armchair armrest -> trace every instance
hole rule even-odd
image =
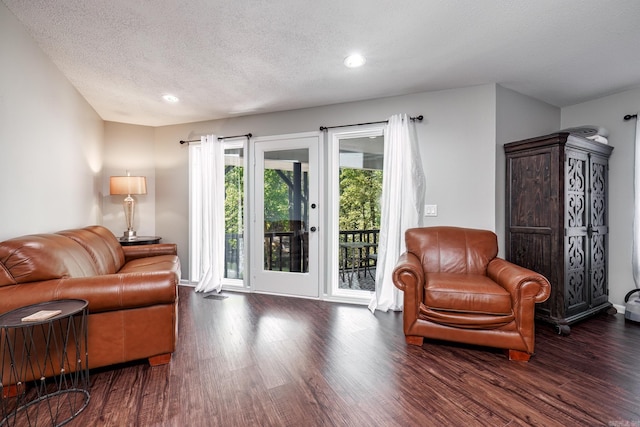
[[[418,258],[412,253],[405,252],[399,258],[393,272],[392,278],[394,285],[405,293],[405,308],[408,299],[412,293],[418,308],[423,299],[423,290],[425,279],[423,268]]]
[[[550,290],[551,286],[549,282],[543,275],[500,258],[494,258],[489,264],[487,270],[487,276],[504,288],[516,299],[531,297],[535,303],[540,303],[546,301],[550,294]]]
[[[122,247],[125,257],[125,263],[135,259],[143,258],[162,255],[177,255],[177,244],[173,243],[160,243],[156,244],[125,246]]]

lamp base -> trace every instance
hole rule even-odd
[[[123,239],[130,240],[136,240],[137,238],[137,236],[136,231],[132,230],[126,230],[123,235]]]

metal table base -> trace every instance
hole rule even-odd
[[[61,426],[74,418],[88,405],[90,398],[87,341],[87,302],[82,300],[57,300],[20,308],[4,314],[0,316],[0,362],[2,363],[0,373],[0,427],[9,426],[37,426],[42,425]],[[51,318],[34,322],[25,322],[20,319],[42,310],[61,310],[59,314]]]

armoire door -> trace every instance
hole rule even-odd
[[[566,149],[565,198],[566,213],[565,220],[565,280],[564,309],[567,316],[583,311],[588,308],[590,299],[589,282],[590,246],[588,237],[589,213],[590,204],[588,199],[589,177],[589,158],[586,152]]]
[[[608,227],[607,198],[608,166],[607,159],[594,155],[590,155],[590,223],[588,227],[588,231],[590,246],[590,254],[589,258],[590,264],[590,306],[597,306],[608,302],[608,288],[607,281],[608,267],[607,263]]]

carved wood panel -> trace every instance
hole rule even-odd
[[[586,240],[584,236],[570,236],[567,240],[566,256],[567,262],[566,270],[567,280],[565,293],[566,297],[566,305],[568,310],[586,302],[587,296],[587,263]]]
[[[511,182],[511,188],[515,191],[511,192],[512,201],[510,201],[512,208],[510,222],[513,226],[537,227],[549,225],[548,210],[544,208],[550,198],[550,157],[548,152],[543,154],[513,159]]]
[[[567,161],[567,202],[567,227],[579,227],[586,226],[586,178],[585,176],[587,163],[585,159],[570,157]]]
[[[608,302],[607,267],[607,235],[608,231],[607,224],[607,213],[606,209],[607,201],[607,161],[598,157],[593,157],[590,166],[590,174],[591,194],[590,199],[591,245],[590,249],[591,257],[591,284],[590,288],[591,292],[591,306]]]
[[[598,162],[591,162],[591,222],[592,226],[601,226],[606,225],[606,219],[605,215],[606,209],[606,196],[605,192],[606,186],[606,165]]]

